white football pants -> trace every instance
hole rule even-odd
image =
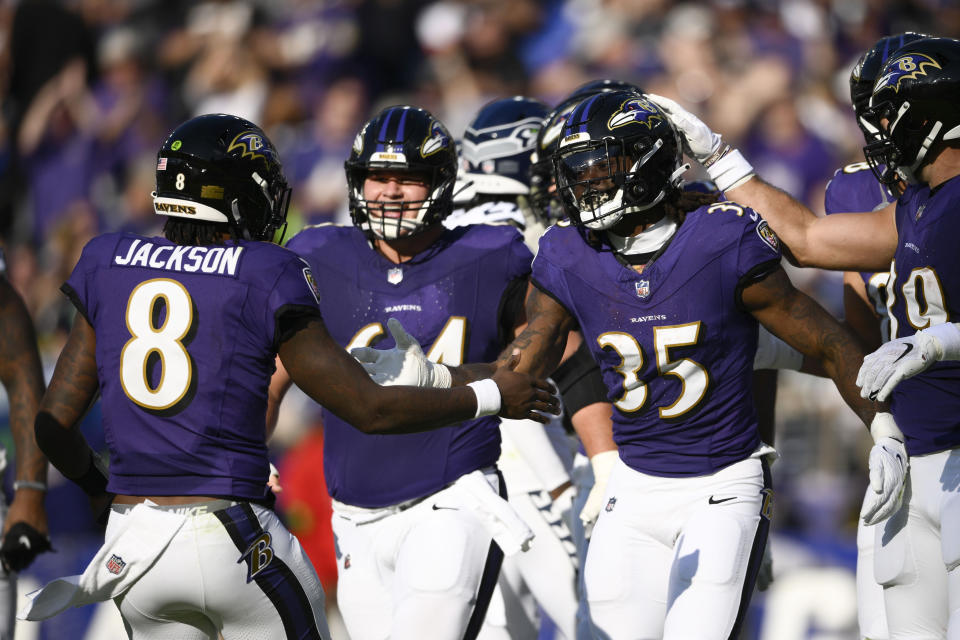
[[[921,456],[911,456],[901,509],[887,520],[875,526],[876,544],[874,569],[877,582],[883,586],[890,640],[960,640],[960,516],[960,448]]]
[[[751,457],[708,476],[675,478],[650,476],[629,468],[619,460],[610,475],[605,498],[605,506],[594,528],[587,555],[584,579],[595,638],[618,640],[725,640],[737,637],[755,582],[767,537],[772,500],[769,471],[765,462]]]
[[[370,510],[334,502],[332,521],[337,546],[338,578],[337,601],[351,640],[458,640],[476,637],[495,585],[503,556],[479,514],[458,500],[459,494],[448,488],[411,504]],[[486,475],[492,491],[502,486],[494,470]]]
[[[856,589],[858,622],[860,637],[865,640],[889,640],[889,635],[885,610],[883,588],[877,583],[874,572],[875,556],[875,540],[878,526],[869,527],[865,525],[862,519],[858,519],[857,538]],[[869,486],[867,492],[873,493]]]
[[[153,566],[125,593],[115,599],[131,639],[136,640],[239,640],[250,638],[269,640],[306,639],[329,640],[322,587],[310,561],[297,540],[284,526],[273,511],[262,506],[241,502],[222,510],[191,515]],[[107,540],[128,515],[113,508],[110,513],[105,536]]]

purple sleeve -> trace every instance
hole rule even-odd
[[[525,244],[522,236],[519,231],[516,231],[515,236],[511,241],[508,250],[508,267],[507,265],[509,279],[524,278],[529,277],[531,273],[531,263],[533,259],[533,254]]]
[[[276,320],[285,313],[290,312],[313,314],[320,316],[319,307],[319,293],[315,279],[309,266],[305,260],[294,255],[283,266],[272,288],[268,291],[263,309],[264,326],[272,331],[276,331]],[[269,334],[268,340],[273,342],[277,336]]]
[[[782,257],[781,245],[779,239],[766,221],[751,209],[744,209],[749,214],[741,217],[744,222],[740,238],[737,258],[736,273],[739,278],[755,273],[758,267],[765,265],[778,265]]]
[[[83,249],[81,255],[70,276],[61,288],[82,315],[93,324],[94,317],[96,312],[96,296],[91,297],[91,288],[93,284],[93,274],[96,270],[98,265],[97,252],[102,250],[104,243],[102,239],[108,236],[100,236],[89,241]]]
[[[842,169],[839,169],[827,185],[824,197],[824,210],[827,215],[835,213],[847,211],[849,206],[844,202],[844,190],[841,184],[843,180],[840,176],[842,175]]]
[[[533,262],[532,269],[532,280],[536,286],[555,299],[572,313],[573,306],[563,270],[551,261],[550,257],[551,251],[555,250],[555,246],[550,240],[549,231],[541,240],[540,248]]]

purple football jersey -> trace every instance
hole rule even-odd
[[[614,435],[622,460],[633,469],[657,476],[704,476],[749,456],[760,443],[751,388],[758,322],[738,305],[738,289],[753,276],[777,268],[781,255],[778,239],[755,211],[726,201],[691,211],[662,255],[640,274],[620,262],[608,247],[591,248],[576,228],[560,222],[545,233],[533,267],[533,282],[560,302],[579,322],[585,340],[599,364],[614,407]]]
[[[956,241],[960,234],[960,178],[955,177],[932,192],[928,187],[911,187],[898,201],[896,212],[898,242],[887,290],[892,339],[909,336],[922,329],[945,322],[960,322],[960,256]],[[944,361],[933,365],[928,371],[902,381],[894,389],[892,399],[894,416],[906,439],[906,447],[909,455],[921,455],[960,446],[960,361]]]
[[[474,225],[445,232],[428,250],[399,266],[389,261],[371,247],[363,233],[352,226],[323,225],[306,229],[290,240],[288,247],[307,259],[317,276],[326,327],[337,342],[348,349],[371,345],[383,349],[395,345],[386,327],[388,318],[395,317],[419,341],[430,360],[453,365],[494,360],[505,345],[500,331],[501,303],[512,281],[528,278],[532,256],[518,231],[511,226]],[[399,435],[367,435],[325,410],[323,414],[325,431],[324,458],[326,483],[332,497],[344,503],[371,508],[387,506],[434,493],[464,474],[495,463],[500,453],[499,419],[491,416],[428,432]]]
[[[861,162],[847,165],[837,170],[825,190],[825,213],[829,215],[837,213],[866,212],[884,207],[895,199],[885,186],[879,183],[867,163]],[[859,272],[865,285],[866,291],[875,311],[881,319],[881,337],[883,341],[889,340],[889,323],[887,316],[885,293],[889,272]]]
[[[267,496],[268,461],[265,440],[265,415],[269,380],[275,368],[277,317],[286,310],[309,308],[316,314],[317,300],[308,266],[296,254],[271,243],[245,241],[212,246],[179,246],[163,238],[111,233],[91,239],[63,289],[96,330],[96,353],[105,434],[110,453],[109,492],[139,495],[208,495],[263,501]]]

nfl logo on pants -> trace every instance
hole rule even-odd
[[[125,567],[126,563],[120,556],[113,554],[106,563],[106,567],[109,572],[117,576]]]

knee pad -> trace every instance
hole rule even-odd
[[[903,508],[885,522],[875,525],[874,575],[877,583],[885,587],[908,584],[917,579],[917,568],[916,561],[911,550],[909,530],[906,525],[908,520],[908,508]]]
[[[951,571],[960,565],[960,494],[953,492],[945,495],[940,508],[941,527],[940,536],[943,560],[947,570]]]

